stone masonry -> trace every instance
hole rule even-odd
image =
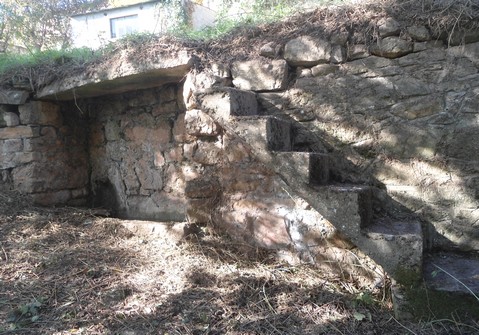
[[[466,291],[441,284],[430,273],[438,263],[479,294],[477,253],[479,248],[479,34],[468,33],[467,44],[449,46],[423,26],[407,27],[389,17],[377,23],[378,40],[372,45],[351,44],[351,32],[342,32],[321,38],[306,35],[292,38],[282,46],[267,42],[260,51],[261,57],[227,64],[208,64],[205,72],[193,67],[195,58],[188,52],[145,68],[145,78],[133,68],[109,80],[116,85],[111,90],[90,78],[67,81],[61,85],[53,84],[35,99],[22,91],[10,91],[0,94],[0,186],[31,194],[38,204],[90,204],[97,207],[108,207],[119,217],[209,225],[223,230],[239,241],[277,251],[279,256],[291,262],[309,262],[319,267],[354,275],[358,271],[370,278],[379,275],[372,266],[364,266],[367,254],[389,274],[395,284],[393,292],[398,316],[421,315],[422,308],[405,308],[408,297],[421,295],[421,277],[427,281],[426,288],[441,292],[433,300],[451,302],[450,292],[462,294],[461,299],[469,299]],[[72,101],[75,92],[82,92],[84,98]]]

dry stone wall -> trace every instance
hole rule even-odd
[[[91,169],[91,184],[93,205],[109,207],[120,217],[166,221],[184,221],[186,216],[184,188],[185,178],[189,173],[189,166],[184,163],[182,140],[183,134],[180,130],[183,121],[178,119],[179,111],[176,85],[169,85],[164,87],[88,100],[85,105],[90,115],[90,125],[89,142]]]
[[[21,192],[31,194],[36,203],[44,205],[67,204],[79,205],[85,204],[88,194],[88,160],[86,134],[87,124],[79,115],[79,111],[67,104],[59,105],[47,102],[33,101],[24,103],[27,97],[25,95],[20,104],[13,100],[6,101],[0,107],[0,186],[5,189],[15,189]]]

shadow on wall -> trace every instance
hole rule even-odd
[[[288,91],[275,93],[258,93],[264,114],[284,114],[296,121],[294,149],[312,151],[329,152],[336,156],[336,168],[332,168],[332,176],[335,181],[372,184],[381,189],[380,198],[386,197],[386,192],[392,196],[394,205],[387,209],[389,215],[398,209],[420,216],[425,221],[429,248],[459,249],[464,251],[479,250],[478,166],[479,158],[478,118],[479,88],[475,85],[478,76],[477,59],[462,54],[463,46],[446,49],[441,45],[435,45],[432,50],[410,54],[396,59],[387,59],[373,56],[348,62],[337,67],[332,74],[314,76],[305,68]],[[324,144],[318,145],[318,140]]]

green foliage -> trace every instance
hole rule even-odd
[[[30,67],[42,65],[59,65],[67,63],[75,63],[80,64],[85,63],[99,57],[99,53],[95,52],[88,48],[78,48],[80,49],[62,50],[48,50],[25,54],[12,54],[10,53],[0,54],[0,74],[22,67]]]
[[[24,48],[30,53],[53,48],[60,48],[64,49],[70,47],[70,15],[101,7],[106,4],[107,0],[38,0],[34,1],[28,0],[3,0],[0,9],[0,39],[10,45],[14,45],[20,48]]]

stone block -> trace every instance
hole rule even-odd
[[[41,158],[41,154],[37,152],[36,153],[30,152],[10,152],[6,153],[0,153],[0,169],[5,169],[12,168],[32,162],[39,160]]]
[[[0,127],[14,127],[19,125],[20,123],[19,117],[16,113],[8,111],[8,109],[6,108],[1,108],[4,106],[0,106]]]
[[[242,118],[241,121],[233,125],[235,133],[246,139],[253,147],[255,154],[267,157],[270,151],[292,151],[292,132],[291,123],[285,120],[270,116],[264,117]]]
[[[105,131],[105,137],[107,141],[116,141],[121,139],[121,131],[120,126],[117,121],[113,120],[110,120],[106,122],[104,127]]]
[[[212,113],[217,117],[227,119],[231,116],[239,116],[258,115],[258,105],[255,93],[232,88],[223,88],[221,89],[215,89],[202,92],[197,94],[197,99],[199,102],[200,109],[209,114]]]
[[[19,106],[20,120],[21,124],[26,125],[49,125],[54,126],[59,128],[63,123],[63,118],[60,110],[60,106],[49,102],[37,101],[32,101],[32,102]]]
[[[318,76],[322,76],[334,73],[339,70],[339,66],[335,65],[327,64],[320,64],[311,68],[312,75],[316,77]]]
[[[331,62],[336,64],[343,63],[347,60],[347,56],[345,47],[338,45],[334,45],[332,46],[331,55]]]
[[[185,119],[185,129],[188,134],[194,136],[216,136],[220,133],[221,129],[219,125],[209,116],[205,113],[200,110],[190,110],[186,112]]]
[[[292,66],[313,66],[322,63],[326,63],[330,61],[331,53],[331,46],[330,42],[325,40],[308,36],[302,36],[286,42],[284,53],[285,60]]]
[[[266,62],[259,60],[249,60],[247,61],[242,61],[234,62],[231,69],[233,80],[233,85],[238,88],[243,90],[262,91],[269,91],[282,90],[288,85],[288,66],[285,60],[274,60]]]
[[[39,136],[39,129],[34,127],[26,126],[15,126],[17,127],[12,127],[0,128],[0,140],[10,139],[14,139],[29,138]]]
[[[11,105],[20,105],[24,104],[29,96],[29,94],[27,91],[17,90],[2,90],[0,93],[0,104]]]
[[[399,22],[398,22],[392,18],[388,17],[389,18],[384,18],[378,21],[378,31],[380,36],[383,37],[394,36],[398,36],[401,30],[401,26],[400,26]]]
[[[9,139],[5,140],[0,140],[0,154],[16,152],[19,152],[23,150],[23,143],[22,139]]]
[[[416,41],[421,42],[425,42],[431,40],[431,35],[428,29],[424,26],[421,26],[416,25],[412,26],[407,27],[407,33]]]
[[[370,52],[375,55],[392,59],[396,58],[412,53],[413,49],[413,43],[405,40],[398,37],[386,37],[377,41],[378,42],[370,47]]]
[[[325,154],[302,152],[286,152],[282,153],[276,153],[276,165],[280,166],[280,170],[283,172],[283,176],[287,175],[293,177],[296,181],[300,181],[306,184],[324,185],[329,182],[330,163],[329,156]]]

